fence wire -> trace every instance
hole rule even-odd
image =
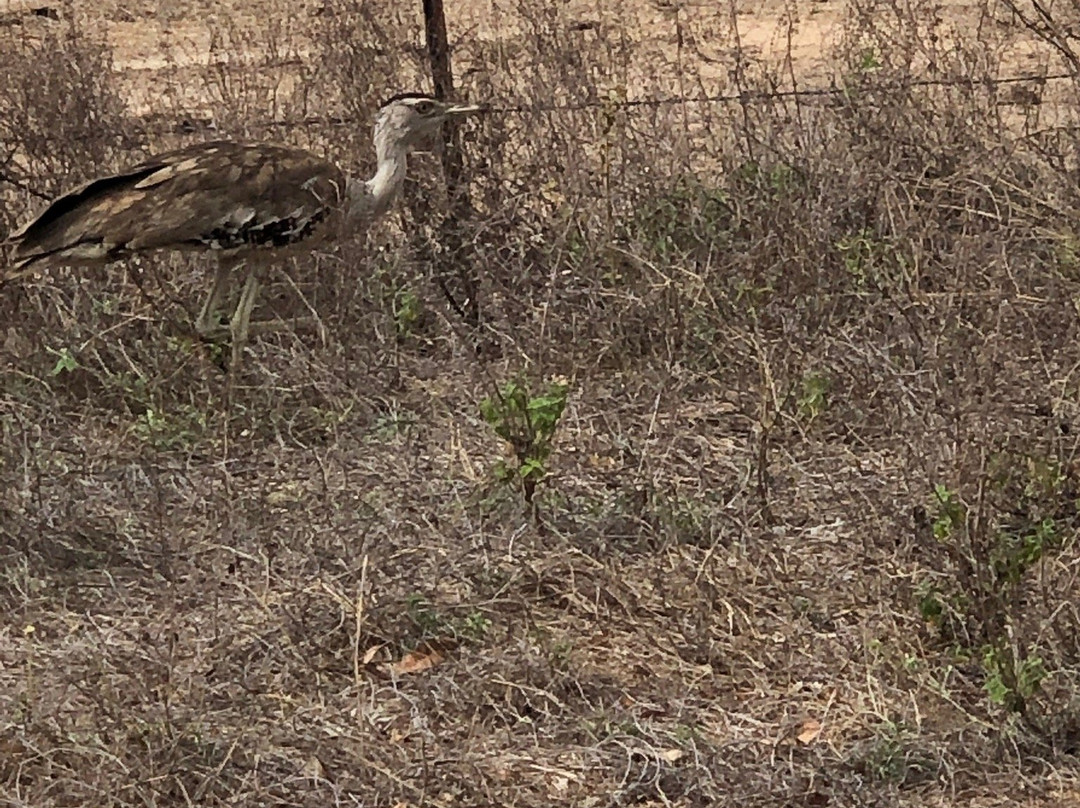
[[[1080,78],[1080,74],[1062,72],[1050,74],[1025,74],[975,80],[968,78],[942,79],[921,79],[899,82],[864,82],[857,85],[780,90],[752,90],[714,95],[686,96],[671,96],[643,99],[615,99],[609,98],[554,105],[491,105],[489,112],[497,114],[529,114],[596,109],[658,108],[668,106],[700,104],[743,104],[799,98],[813,99],[843,97],[854,92],[891,92],[921,88],[946,87],[993,87],[1027,83],[1039,84]],[[171,134],[191,134],[217,131],[213,119],[177,116],[158,126],[149,125],[134,128],[133,133],[137,136],[147,137]],[[360,116],[306,116],[302,118],[271,120],[259,124],[268,130],[355,126],[371,123],[368,119]]]

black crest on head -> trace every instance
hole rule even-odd
[[[386,99],[379,106],[379,110],[397,101],[412,99],[421,99],[434,101],[438,100],[433,96],[425,93],[413,92],[406,92],[396,94]]]

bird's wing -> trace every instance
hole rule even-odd
[[[50,265],[93,263],[115,260],[144,249],[205,247],[226,250],[282,246],[307,238],[342,202],[345,192],[345,176],[332,164],[305,151],[279,146],[211,142],[165,153],[115,175],[99,178],[55,200],[36,218],[9,238],[14,244],[14,273]]]

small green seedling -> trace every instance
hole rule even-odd
[[[69,373],[79,368],[79,362],[69,348],[65,347],[57,351],[48,349],[57,356],[57,360],[53,368],[50,372],[49,376],[57,376],[63,373]]]
[[[510,381],[498,388],[495,395],[485,398],[479,406],[483,419],[513,448],[515,464],[511,469],[500,461],[496,473],[503,480],[520,482],[526,502],[531,504],[536,486],[547,474],[546,463],[551,453],[554,434],[567,402],[568,386],[564,381],[551,381],[542,394],[533,396],[523,381]]]

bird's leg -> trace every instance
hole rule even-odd
[[[195,323],[196,332],[204,338],[210,339],[220,336],[223,331],[223,326],[218,317],[218,311],[228,288],[229,277],[235,266],[221,260],[217,266],[211,291],[205,302]]]
[[[219,310],[228,290],[231,274],[244,265],[244,262],[221,260],[217,268],[212,289],[202,308],[195,325],[197,333],[205,340],[217,342],[227,335],[230,339],[233,368],[238,366],[250,335],[289,330],[296,326],[308,324],[308,317],[290,321],[274,320],[263,322],[251,322],[251,317],[260,288],[255,266],[248,270],[244,285],[231,318],[227,323],[222,323],[219,317]],[[312,321],[322,330],[322,324],[316,317]]]
[[[250,317],[259,289],[259,282],[255,271],[251,270],[248,274],[236,308],[230,323],[230,327],[232,347],[232,357],[231,368],[238,368],[244,347],[249,336]]]

